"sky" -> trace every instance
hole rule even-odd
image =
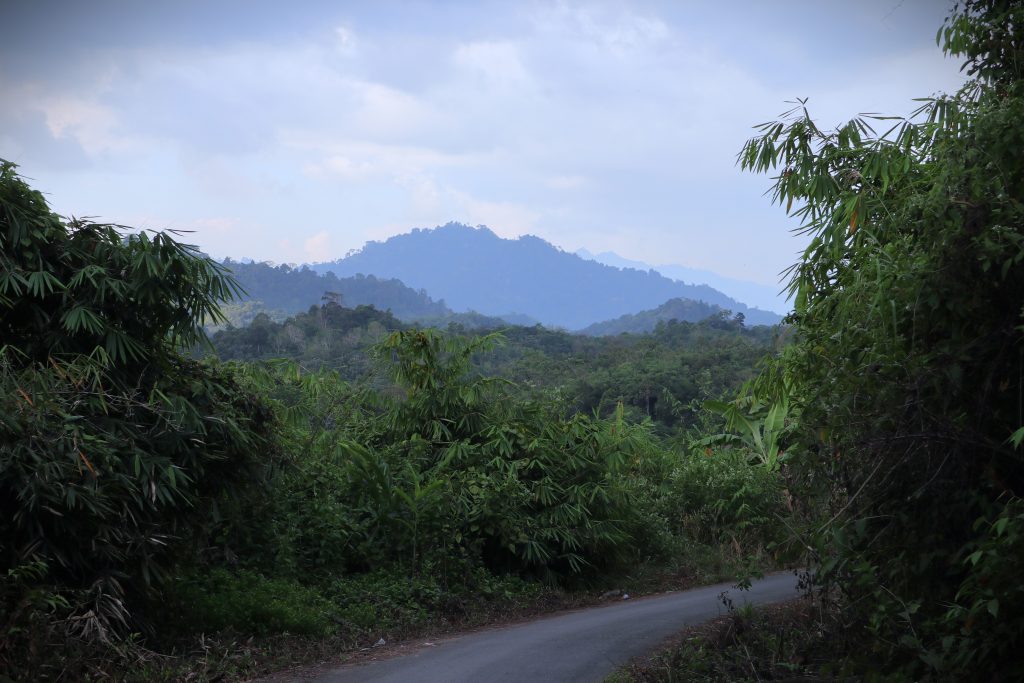
[[[608,251],[653,264],[678,264],[772,285],[804,246],[791,219],[763,195],[771,180],[739,171],[734,159],[755,124],[776,118],[795,97],[802,97],[822,125],[834,126],[861,112],[910,113],[914,98],[955,91],[963,81],[958,62],[943,57],[934,37],[950,7],[941,0],[848,0],[613,2],[368,2],[163,0],[0,0],[0,157],[12,161],[59,213],[150,229],[189,230],[183,238],[212,255],[290,263],[334,260],[372,240],[453,221],[489,227],[503,237],[534,234],[566,250]]]

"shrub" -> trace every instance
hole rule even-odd
[[[230,571],[223,567],[190,572],[174,578],[165,591],[166,604],[172,608],[165,612],[182,633],[212,633],[229,629],[244,635],[286,633],[314,636],[325,636],[337,629],[331,615],[335,614],[332,603],[313,588],[289,579],[268,578],[258,573],[246,570]]]
[[[35,578],[39,586],[53,585],[71,600],[69,623],[103,625],[82,630],[79,636],[106,638],[110,629],[124,633],[132,623],[132,601],[158,583],[178,556],[202,541],[263,476],[274,457],[274,418],[260,398],[242,389],[233,372],[219,365],[194,362],[181,351],[201,339],[200,323],[217,317],[217,301],[234,290],[230,280],[216,264],[166,234],[124,234],[117,226],[62,220],[50,211],[41,194],[28,188],[8,162],[0,162],[0,409],[0,573],[40,562],[46,573]]]

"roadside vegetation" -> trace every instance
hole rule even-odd
[[[716,580],[790,559],[777,519],[786,509],[784,486],[777,474],[755,466],[745,450],[696,442],[695,434],[719,430],[723,419],[698,411],[702,399],[737,387],[772,344],[771,331],[747,331],[741,321],[721,316],[700,324],[663,324],[653,336],[596,341],[534,328],[510,328],[505,335],[411,328],[370,307],[345,308],[331,298],[282,324],[258,318],[247,329],[225,329],[207,346],[202,325],[222,323],[219,305],[237,291],[230,272],[170,235],[57,217],[7,162],[0,172],[0,299],[3,346],[0,358],[0,672],[10,680],[238,680],[282,666],[407,637],[508,619],[589,601],[616,585],[637,591]]]
[[[342,652],[587,602],[611,588],[675,588],[790,565],[811,569],[815,601],[766,612],[738,612],[625,676],[641,680],[751,680],[786,677],[906,680],[1020,680],[1023,676],[1024,462],[1024,235],[1024,91],[1024,4],[1007,0],[971,0],[957,6],[939,35],[946,52],[962,57],[973,80],[958,94],[929,99],[910,118],[860,117],[832,133],[818,128],[802,101],[779,122],[765,123],[739,155],[743,168],[774,174],[773,199],[799,218],[809,247],[791,273],[795,310],[783,328],[748,328],[741,317],[719,313],[701,322],[659,322],[654,332],[593,339],[529,326],[470,334],[456,323],[443,330],[413,328],[367,305],[348,309],[330,292],[303,313],[279,320],[258,314],[244,329],[227,326],[220,307],[239,292],[230,272],[174,237],[56,216],[9,162],[0,171],[0,681],[232,681]],[[203,329],[225,324],[209,342]]]
[[[759,615],[730,622],[724,634],[689,641],[632,680],[759,680],[781,675],[878,680],[1021,680],[1024,676],[1024,587],[1019,580],[1024,568],[1024,307],[1024,162],[1024,4],[1018,1],[970,0],[958,4],[937,36],[944,51],[962,59],[970,80],[957,94],[926,99],[908,119],[865,115],[832,132],[819,130],[802,101],[780,121],[763,124],[739,156],[740,165],[756,172],[775,172],[772,198],[800,219],[810,244],[791,274],[796,309],[789,319],[794,339],[731,404],[719,407],[741,435],[750,410],[787,414],[781,466],[799,513],[789,522],[809,552],[816,585],[815,609],[789,619]],[[799,642],[800,657],[781,656]]]

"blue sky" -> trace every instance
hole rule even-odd
[[[913,98],[956,89],[962,81],[957,62],[943,58],[933,39],[949,7],[939,0],[643,2],[171,2],[38,0],[0,3],[0,157],[14,161],[60,212],[153,229],[194,230],[187,238],[213,255],[291,262],[334,259],[370,240],[451,221],[487,225],[502,237],[533,233],[567,250],[611,251],[653,264],[675,263],[772,285],[803,245],[788,218],[762,196],[769,179],[740,173],[734,157],[755,124],[773,118],[795,97],[806,97],[822,124],[834,125],[859,112],[909,113]]]

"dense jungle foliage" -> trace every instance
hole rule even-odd
[[[715,312],[701,322],[660,321],[651,334],[593,338],[538,326],[484,326],[470,331],[458,324],[447,324],[445,332],[454,337],[499,333],[501,341],[484,354],[477,354],[470,362],[476,373],[515,381],[523,392],[558,391],[563,404],[569,411],[611,416],[621,401],[627,417],[633,421],[652,420],[658,433],[667,436],[700,422],[701,402],[732,391],[753,375],[756,362],[782,344],[779,328],[745,326],[741,317]],[[349,309],[332,300],[278,323],[261,314],[247,327],[222,329],[211,336],[213,350],[221,360],[264,361],[281,357],[296,360],[305,368],[337,370],[340,378],[351,382],[371,380],[375,366],[370,350],[394,331],[413,329],[390,314],[365,305]]]
[[[244,503],[246,492],[267,477],[277,458],[273,416],[266,401],[243,387],[229,369],[194,362],[178,351],[199,341],[198,320],[217,317],[217,301],[230,295],[234,284],[224,271],[165,234],[124,234],[115,226],[75,220],[65,223],[50,212],[43,197],[17,178],[12,164],[0,165],[0,384],[0,526],[0,602],[3,618],[0,636],[0,663],[30,679],[20,663],[44,654],[58,628],[70,640],[110,642],[138,627],[132,607],[156,593],[175,561],[209,542],[225,513]]]
[[[660,322],[668,322],[673,320],[681,322],[698,322],[722,313],[723,309],[703,302],[691,299],[673,298],[655,308],[621,316],[615,319],[593,324],[583,329],[581,333],[599,336],[624,333],[641,334],[653,331]],[[743,313],[737,313],[738,320],[745,320]]]
[[[849,672],[881,671],[903,680],[1021,680],[1024,676],[1024,583],[1024,503],[1024,307],[1024,3],[1006,0],[971,0],[958,4],[937,36],[946,53],[962,57],[969,82],[955,95],[926,99],[909,118],[864,115],[831,132],[819,129],[802,101],[780,121],[764,123],[739,156],[742,167],[759,172],[775,172],[772,198],[798,218],[810,244],[792,272],[794,343],[773,359],[741,398],[722,410],[742,432],[745,412],[785,411],[790,423],[780,435],[783,472],[806,517],[800,536],[810,551],[824,600],[836,617],[814,627],[831,639],[837,660],[846,644]]]
[[[0,609],[0,674],[12,680],[217,680],[265,671],[275,655],[300,641],[340,650],[406,634],[565,603],[563,589],[586,590],[654,570],[688,582],[726,577],[746,566],[775,565],[786,553],[776,520],[786,507],[778,476],[754,465],[742,449],[691,448],[682,427],[720,427],[713,419],[692,417],[699,400],[736,388],[773,341],[771,330],[747,330],[740,320],[720,315],[700,324],[667,322],[652,336],[597,340],[531,327],[474,337],[457,325],[445,331],[414,329],[371,307],[344,308],[331,296],[281,324],[259,315],[252,325],[215,334],[212,350],[246,362],[226,362],[204,348],[203,325],[223,321],[218,308],[238,287],[225,269],[169,235],[57,217],[6,162],[0,175],[0,311],[4,345],[0,351]]]

